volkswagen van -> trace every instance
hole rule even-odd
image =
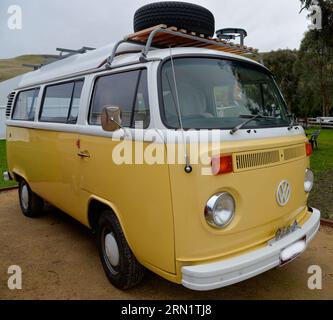
[[[269,70],[259,63],[240,55],[217,50],[189,46],[187,38],[186,44],[167,48],[149,47],[135,43],[117,43],[83,54],[78,54],[45,66],[24,76],[19,86],[9,97],[7,112],[7,147],[9,171],[4,174],[7,179],[15,179],[19,184],[19,202],[24,215],[33,218],[40,216],[46,202],[65,212],[95,232],[102,265],[109,280],[118,288],[127,289],[139,283],[146,268],[164,278],[194,290],[211,290],[227,286],[250,278],[291,261],[304,252],[318,231],[320,223],[320,212],[306,204],[314,182],[309,160],[312,150],[301,126],[294,123],[287,111],[286,104]]]

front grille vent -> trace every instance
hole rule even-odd
[[[295,146],[275,149],[258,151],[246,152],[236,154],[235,153],[233,157],[234,167],[236,171],[245,171],[260,168],[268,167],[277,165],[296,160],[306,156],[305,144],[301,144]]]
[[[236,165],[238,170],[243,170],[251,168],[262,167],[274,164],[280,162],[280,154],[279,150],[274,150],[272,151],[266,151],[240,154],[236,155]]]
[[[289,148],[284,149],[284,160],[287,161],[304,156],[305,156],[305,145],[301,145],[303,146],[300,146]]]

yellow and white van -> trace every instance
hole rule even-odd
[[[164,278],[194,290],[211,290],[239,282],[291,261],[304,251],[319,229],[321,212],[306,205],[313,183],[313,174],[309,167],[309,157],[312,151],[302,127],[295,125],[287,114],[286,105],[270,72],[262,65],[239,55],[208,49],[184,47],[144,50],[137,44],[124,43],[116,46],[112,45],[81,55],[76,55],[43,67],[24,76],[19,86],[10,96],[7,112],[7,146],[9,171],[4,176],[19,182],[19,198],[23,214],[29,217],[40,216],[45,201],[67,213],[97,233],[97,245],[105,272],[112,284],[123,289],[135,286],[141,279],[145,267]],[[113,50],[112,62],[108,58]]]

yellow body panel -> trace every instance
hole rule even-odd
[[[10,171],[24,178],[29,184],[33,191],[50,203],[69,214],[87,226],[87,221],[86,217],[83,213],[86,205],[81,200],[81,191],[79,187],[80,176],[78,164],[76,142],[79,134],[14,127],[8,127],[7,132],[7,142],[8,164]]]
[[[300,221],[307,212],[307,195],[304,191],[304,172],[309,165],[308,158],[304,157],[281,165],[276,166],[217,176],[202,176],[200,166],[194,166],[193,174],[187,176],[184,172],[184,166],[178,165],[170,166],[171,186],[175,220],[176,256],[178,261],[190,263],[194,262],[215,260],[266,242],[274,237],[276,230],[293,222],[297,217]],[[203,212],[207,200],[214,194],[227,191],[234,196],[236,204],[236,217],[229,226],[221,230],[210,227],[205,220]],[[276,200],[276,192],[279,185],[282,180],[288,180],[292,187],[292,196],[286,207],[280,207]],[[224,146],[224,150],[227,154],[232,153],[232,147]]]
[[[97,195],[112,202],[114,206],[114,210],[117,214],[130,247],[140,262],[149,264],[170,273],[175,273],[174,238],[173,216],[169,180],[169,170],[168,165],[115,165],[112,160],[112,151],[119,141],[114,141],[108,138],[89,136],[80,136],[81,149],[89,151],[91,158],[81,160],[80,165],[82,177],[81,186],[87,193]],[[134,147],[131,142],[127,141],[129,148]],[[145,143],[144,148],[150,145]]]
[[[7,133],[8,163],[11,172],[22,176],[29,184],[35,193],[84,224],[88,227],[88,204],[92,198],[105,200],[118,216],[129,245],[139,261],[146,266],[153,266],[165,272],[175,274],[174,239],[172,204],[170,190],[168,165],[151,166],[145,165],[130,165],[116,166],[112,160],[112,153],[114,146],[119,143],[108,138],[88,136],[77,136],[79,134],[12,127],[8,127]],[[91,157],[87,159],[82,159],[76,155],[79,150],[76,144],[79,137],[82,150],[89,150]]]
[[[267,150],[292,146],[298,147],[295,158],[272,165],[251,168],[220,176],[202,176],[200,165],[193,165],[193,173],[187,175],[184,171],[184,165],[116,165],[112,160],[112,151],[119,142],[105,137],[92,136],[69,133],[13,127],[8,127],[7,134],[8,161],[10,172],[21,176],[28,181],[33,191],[46,200],[88,226],[88,207],[90,199],[96,199],[110,206],[118,217],[130,247],[137,258],[143,265],[169,280],[177,282],[181,281],[180,266],[209,262],[224,259],[262,246],[274,237],[276,230],[298,220],[302,225],[307,219],[307,195],[304,191],[304,174],[310,160],[300,151],[306,140],[304,135],[248,141],[237,141],[223,142],[221,153],[230,154]],[[214,229],[207,224],[204,217],[204,208],[207,201],[213,194],[228,190],[236,199],[236,217],[229,226],[222,230]],[[279,207],[275,197],[279,183],[287,178],[292,188],[292,197],[285,207]],[[76,143],[79,138],[81,143],[80,150],[89,150],[90,158],[81,159],[77,156],[78,148]],[[149,143],[144,142],[144,148],[149,147]],[[131,142],[126,142],[132,148]]]

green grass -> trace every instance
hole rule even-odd
[[[315,174],[333,169],[333,130],[323,129],[318,139],[318,145],[319,149],[315,149],[311,158],[311,167]],[[307,130],[307,133],[311,133],[317,129]]]
[[[19,56],[14,58],[6,59],[0,59],[0,82],[28,72],[32,71],[32,68],[22,66],[22,64],[41,64],[45,63],[45,57],[40,55],[22,55],[24,56]]]
[[[15,186],[16,183],[14,182],[8,182],[3,180],[3,176],[2,173],[7,170],[7,166],[6,149],[6,141],[4,140],[0,140],[0,189],[3,188],[14,186]]]
[[[309,204],[312,206],[320,209],[322,213],[323,218],[333,219],[333,130],[323,129],[318,139],[318,149],[315,149],[311,158],[311,167],[315,174],[315,182],[314,187],[310,195]],[[311,133],[317,129],[307,130],[307,133],[311,134]]]

